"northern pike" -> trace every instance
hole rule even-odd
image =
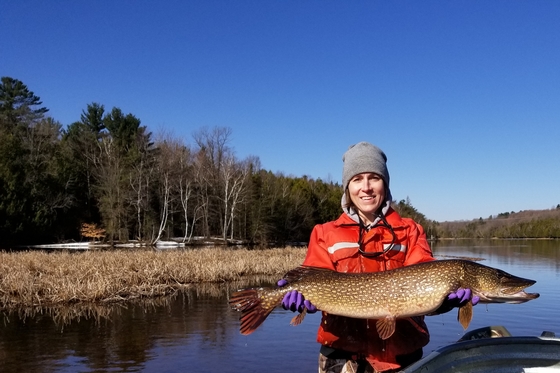
[[[292,290],[298,290],[307,299],[320,310],[331,314],[362,319],[377,319],[376,328],[381,339],[387,339],[394,333],[396,318],[405,318],[431,314],[438,309],[449,294],[461,288],[470,288],[473,295],[480,297],[480,303],[522,303],[539,297],[539,293],[527,293],[523,290],[537,282],[533,280],[517,277],[498,269],[467,260],[452,259],[429,261],[382,272],[366,273],[344,273],[313,267],[301,266],[286,273],[284,277],[289,283],[285,286],[254,288],[240,290],[232,294],[229,303],[234,310],[241,311],[241,334],[248,335],[255,331],[264,321],[274,308],[280,305],[285,294]],[[472,318],[472,301],[458,309],[458,320],[466,330]],[[307,313],[305,309],[291,320],[292,325],[300,324]]]

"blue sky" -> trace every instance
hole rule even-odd
[[[78,120],[88,103],[96,102],[134,114],[154,133],[166,132],[192,145],[192,134],[204,127],[230,127],[232,132],[230,145],[240,159],[258,155],[265,170],[341,182],[342,154],[353,143],[369,140],[387,152],[393,198],[399,200],[409,197],[414,206],[432,220],[468,220],[509,211],[551,208],[560,203],[560,1],[458,1],[188,1],[56,1],[0,0],[0,75],[19,79],[40,97],[52,117],[66,125]]]

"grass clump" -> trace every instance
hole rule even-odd
[[[13,252],[0,252],[0,310],[34,307],[47,307],[80,303],[102,304],[168,295],[189,284],[227,282],[238,281],[242,276],[261,275],[281,275],[302,263],[305,256],[306,248],[290,248],[258,250],[219,248],[210,248],[183,250],[166,250],[162,251],[144,250],[135,251],[127,250],[72,252],[67,251],[50,253],[39,251]]]

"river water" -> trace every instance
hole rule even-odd
[[[303,323],[296,327],[288,325],[293,313],[277,308],[256,332],[248,336],[239,335],[238,313],[228,309],[227,296],[236,288],[234,283],[212,286],[198,286],[171,297],[144,304],[128,304],[90,310],[69,309],[65,312],[44,310],[23,314],[0,314],[0,372],[7,372],[271,372],[313,372],[317,370],[318,345],[315,341],[317,327],[320,320],[319,313],[307,316]],[[503,325],[515,336],[537,336],[546,330],[560,335],[560,321],[558,315],[560,300],[560,241],[466,241],[433,244],[434,255],[439,259],[454,257],[483,258],[483,264],[499,268],[516,275],[537,280],[536,284],[527,290],[540,293],[541,297],[527,303],[515,305],[507,304],[476,305],[473,319],[467,331],[490,325]],[[425,349],[425,355],[441,346],[454,342],[465,332],[456,320],[456,311],[442,315],[426,317],[431,335],[431,342]],[[266,281],[254,279],[248,285],[267,285]]]

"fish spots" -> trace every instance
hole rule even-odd
[[[368,319],[385,319],[378,326],[381,336],[388,338],[392,333],[393,323],[395,318],[418,316],[432,313],[451,291],[456,291],[459,286],[476,289],[476,294],[491,302],[522,302],[537,298],[539,294],[528,294],[518,290],[532,285],[535,281],[515,277],[499,270],[476,263],[459,260],[438,260],[409,266],[385,272],[352,274],[305,267],[301,267],[289,272],[285,277],[290,277],[289,289],[285,287],[280,291],[270,288],[248,289],[233,294],[230,303],[233,308],[242,312],[240,329],[243,334],[248,334],[255,330],[281,301],[284,293],[289,290],[298,290],[321,311],[340,316]],[[467,325],[472,316],[466,308],[461,311],[460,320],[463,326]],[[500,273],[501,277],[495,274]]]

